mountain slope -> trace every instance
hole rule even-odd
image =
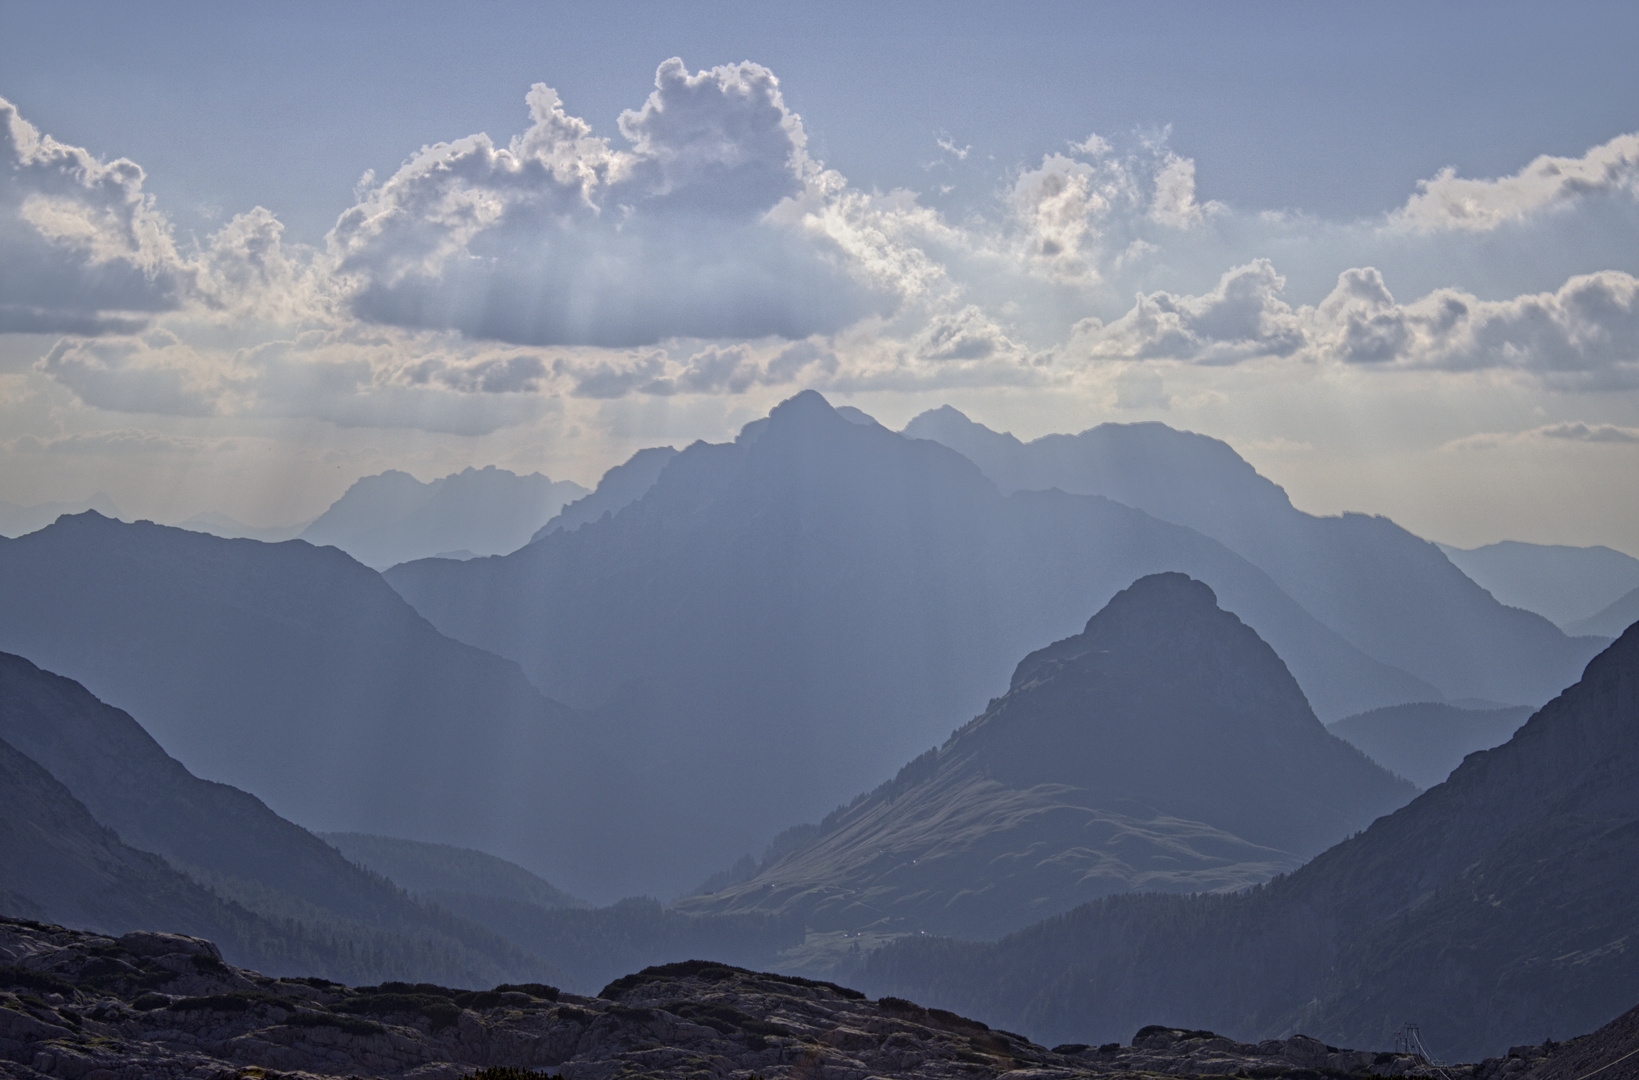
[[[940,442],[968,456],[1005,491],[1051,489],[1105,496],[1210,535],[1261,568],[1313,616],[1371,656],[1435,684],[1447,696],[1536,705],[1572,681],[1604,640],[1568,638],[1544,617],[1501,604],[1452,565],[1440,550],[1384,518],[1351,513],[1319,518],[1295,510],[1283,490],[1264,478],[1222,441],[1156,424],[1103,424],[1077,435],[1048,435],[1028,443],[987,429],[947,406],[914,418],[905,429],[906,436]]]
[[[1205,536],[1103,499],[1049,492],[1003,497],[970,462],[946,448],[848,419],[811,391],[782,404],[730,445],[695,444],[670,460],[649,492],[616,514],[544,537],[507,557],[460,563],[432,559],[394,567],[386,579],[445,633],[516,660],[546,694],[597,713],[599,729],[647,778],[663,814],[656,827],[681,833],[665,893],[687,888],[783,827],[819,816],[948,734],[953,717],[972,717],[1005,685],[1016,657],[1078,630],[1116,591],[1147,573],[1179,569],[1207,583],[1283,656],[1321,712],[1339,716],[1369,705],[1428,698],[1433,688],[1365,657],[1315,621],[1254,567]]]
[[[466,893],[483,897],[499,898],[542,907],[584,907],[586,903],[556,888],[520,866],[476,850],[356,833],[325,833],[321,838],[349,860],[417,894]]]
[[[130,715],[101,703],[76,682],[41,670],[20,657],[0,653],[0,737],[59,779],[99,823],[115,830],[125,844],[155,854],[248,909],[273,919],[294,918],[316,932],[391,940],[384,951],[423,955],[420,969],[398,968],[398,975],[475,979],[539,975],[544,965],[499,945],[493,937],[427,910],[383,878],[360,870],[324,841],[269,811],[259,800],[235,788],[198,779],[167,755]],[[340,975],[332,961],[320,975]]]
[[[92,510],[109,517],[118,517],[120,512],[106,493],[97,493],[89,499],[78,502],[49,502],[30,505],[20,505],[0,500],[0,536],[11,537],[23,535],[45,527],[62,515],[80,513],[86,510]]]
[[[1439,544],[1449,560],[1503,604],[1536,612],[1564,628],[1607,607],[1616,598],[1639,587],[1639,560],[1605,546],[1578,547],[1505,541],[1467,550]]]
[[[815,837],[736,886],[678,904],[686,911],[756,910],[799,915],[819,930],[919,930],[989,938],[1109,892],[1232,889],[1269,879],[1408,801],[1416,791],[1323,730],[1279,656],[1239,619],[1218,607],[1211,589],[1176,572],[1145,577],[1119,593],[1076,635],[1029,655],[1016,668],[1009,691],[939,748],[906,767],[895,780],[828,818]]]
[[[543,698],[514,664],[441,636],[371,570],[332,548],[225,539],[145,523],[121,524],[87,512],[0,546],[0,648],[75,679],[99,698],[142,717],[147,731],[193,773],[252,792],[283,817],[309,827],[394,833],[499,852],[578,889],[585,883],[619,895],[627,883],[602,877],[611,835],[630,835],[619,799],[602,806],[598,796],[627,787],[568,710]]]
[[[1600,1025],[1639,999],[1639,954],[1628,945],[1639,922],[1639,789],[1631,781],[1639,765],[1639,629],[1631,630],[1588,665],[1583,678],[1536,713],[1505,745],[1470,755],[1448,780],[1291,874],[1247,895],[1228,897],[1115,897],[1076,909],[990,946],[908,939],[871,956],[867,982],[877,992],[912,993],[1044,1036],[1094,1040],[1148,1015],[1249,1037],[1299,1029],[1327,1041],[1382,1046],[1407,1017],[1420,1021],[1426,1042],[1444,1056],[1473,1059],[1515,1044],[1568,1036]]]
[[[111,830],[97,822],[59,781],[8,743],[0,739],[0,890],[28,901],[46,916],[97,929],[119,931],[145,926],[210,935],[235,944],[245,924],[253,921],[245,912],[237,912],[153,855],[130,848]]]
[[[567,504],[587,494],[586,488],[569,481],[553,481],[538,473],[521,476],[489,466],[481,470],[470,468],[424,484],[396,469],[357,480],[327,511],[301,531],[300,538],[316,545],[335,545],[365,564],[380,569],[397,563],[462,550],[481,556],[506,553],[526,544],[533,533]]]
[[[1327,724],[1327,730],[1358,748],[1382,766],[1426,789],[1445,780],[1468,754],[1503,744],[1531,716],[1531,708],[1519,706],[1496,709],[1466,709],[1442,703],[1426,702],[1380,708]]]
[[[568,504],[535,532],[529,542],[534,542],[556,531],[577,529],[582,525],[618,511],[640,498],[657,482],[660,473],[677,453],[671,446],[641,449],[625,462],[607,470],[594,491]]]
[[[1567,627],[1568,632],[1597,635],[1617,636],[1639,620],[1639,587],[1636,587],[1597,613]]]

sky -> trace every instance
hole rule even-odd
[[[1628,4],[875,3],[71,4],[0,0],[0,500],[23,504],[110,495],[126,515],[170,522],[209,512],[267,526],[314,518],[357,477],[396,467],[426,479],[485,464],[585,483],[642,446],[721,439],[805,387],[897,426],[942,403],[1021,438],[1150,420],[1223,438],[1309,511],[1384,513],[1422,536],[1467,547],[1502,539],[1612,546],[1639,556],[1639,161],[1639,6]]]

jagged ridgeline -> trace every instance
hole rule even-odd
[[[946,933],[969,938],[994,937],[1104,894],[1134,891],[1198,892],[1241,889],[1287,870],[1412,798],[1416,790],[1324,730],[1280,658],[1253,630],[1219,606],[1210,587],[1177,572],[1144,577],[1116,595],[1078,634],[1038,650],[1018,664],[1007,692],[944,744],[907,764],[894,779],[812,826],[790,831],[764,858],[677,905],[689,911],[764,911],[800,915],[811,929],[823,932]]]
[[[907,938],[869,956],[862,979],[872,990],[914,996],[1029,1032],[1036,1038],[1114,1038],[1142,1019],[1160,1016],[1245,1037],[1299,1029],[1339,1045],[1386,1045],[1405,1018],[1417,1018],[1428,1045],[1445,1057],[1471,1060],[1518,1042],[1568,1036],[1601,1025],[1639,998],[1639,953],[1630,944],[1639,920],[1639,873],[1634,855],[1639,815],[1639,629],[1636,625],[1588,665],[1582,679],[1537,712],[1506,744],[1469,756],[1445,782],[1289,875],[1243,895],[1113,896],[1046,921],[992,944]]]

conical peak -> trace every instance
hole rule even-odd
[[[1026,657],[1016,668],[1011,685],[1015,689],[1051,673],[1059,664],[1097,653],[1128,657],[1118,667],[1150,670],[1180,662],[1193,669],[1206,661],[1207,655],[1239,655],[1250,661],[1254,654],[1281,669],[1281,682],[1293,681],[1271,649],[1232,613],[1220,609],[1211,587],[1178,571],[1144,576],[1117,594],[1090,619],[1082,633],[1056,642]]]
[[[804,390],[780,403],[770,412],[769,419],[777,424],[786,423],[800,419],[821,416],[833,417],[837,414],[826,398],[817,391],[811,389]]]
[[[1210,586],[1181,572],[1172,571],[1153,574],[1137,579],[1132,585],[1116,594],[1102,610],[1090,618],[1085,630],[1091,632],[1100,621],[1111,621],[1128,617],[1132,613],[1142,613],[1145,618],[1153,618],[1158,614],[1218,611],[1217,598]]]

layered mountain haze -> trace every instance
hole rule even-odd
[[[678,452],[671,447],[654,447],[638,451],[624,463],[613,467],[605,473],[594,491],[570,503],[543,525],[530,539],[535,542],[554,532],[566,530],[572,531],[607,514],[613,514],[641,497],[654,485],[663,469]]]
[[[1602,638],[1569,638],[1540,614],[1505,606],[1457,569],[1439,549],[1382,517],[1350,513],[1318,518],[1295,509],[1281,488],[1261,476],[1224,442],[1155,423],[1103,424],[1076,435],[1048,435],[1025,444],[1010,434],[993,432],[948,406],[916,416],[903,430],[908,437],[937,441],[967,455],[1004,491],[1060,490],[1107,497],[1192,528],[1225,544],[1260,568],[1318,620],[1369,655],[1437,686],[1444,696],[1536,705],[1557,693],[1607,641]],[[1324,719],[1342,717],[1315,702]]]
[[[1578,547],[1505,541],[1472,549],[1438,545],[1455,565],[1502,603],[1540,613],[1572,634],[1597,632],[1577,629],[1576,625],[1608,607],[1614,600],[1639,587],[1639,559],[1604,546]],[[1612,632],[1604,632],[1602,636],[1617,637],[1626,624]]]
[[[215,936],[231,959],[272,970],[352,979],[430,977],[467,981],[549,975],[551,966],[480,927],[415,903],[385,878],[360,870],[319,838],[270,812],[257,798],[227,785],[200,780],[162,750],[131,716],[98,700],[77,682],[41,670],[21,657],[0,653],[0,798],[8,803],[8,848],[0,859],[0,891],[16,897],[11,913],[80,924],[115,933],[152,928]]]
[[[1639,892],[1632,887],[1639,815],[1639,628],[1633,628],[1589,664],[1582,679],[1537,712],[1506,744],[1468,756],[1448,780],[1292,873],[1245,895],[1215,897],[1126,896],[1094,902],[990,945],[907,938],[869,956],[865,981],[873,992],[907,994],[947,1007],[961,1007],[1037,1037],[1095,1041],[1131,1027],[1136,1017],[1169,1016],[1170,1022],[1250,1038],[1300,1030],[1328,1042],[1384,1046],[1407,1017],[1416,1018],[1429,1045],[1447,1057],[1472,1060],[1515,1044],[1558,1039],[1602,1025],[1639,998],[1639,955],[1628,945],[1639,918]]]
[[[1594,615],[1568,626],[1567,630],[1572,633],[1618,635],[1639,620],[1639,587],[1636,587]]]
[[[1030,654],[1017,666],[1008,692],[939,748],[909,764],[894,780],[827,818],[814,836],[740,884],[678,904],[685,910],[793,912],[820,931],[928,932],[991,938],[1102,895],[1130,891],[1195,892],[1239,889],[1285,871],[1410,800],[1416,791],[1322,728],[1278,655],[1234,615],[1219,608],[1210,587],[1176,572],[1145,577],[1116,595],[1078,634]]]
[[[629,826],[631,808],[611,791],[630,791],[619,766],[602,753],[569,710],[541,696],[513,663],[441,636],[371,570],[336,549],[220,538],[146,523],[123,524],[86,512],[0,546],[0,647],[81,682],[100,698],[138,715],[159,744],[197,775],[242,787],[291,820],[315,828],[396,834],[493,851],[530,866],[573,891],[613,897],[642,888],[643,832]],[[610,844],[618,836],[638,845],[626,858]]]
[[[0,501],[0,537],[15,537],[35,531],[50,524],[63,514],[73,514],[91,510],[111,518],[119,516],[119,511],[108,495],[99,493],[86,500],[71,502],[51,502],[23,505]]]
[[[588,494],[585,488],[570,481],[553,481],[538,473],[521,476],[490,466],[480,469],[470,468],[424,484],[405,472],[393,470],[358,480],[327,511],[301,531],[300,538],[316,545],[335,545],[372,568],[382,569],[397,563],[449,553],[479,556],[503,554],[524,546],[533,534],[564,507]]]
[[[1531,716],[1531,708],[1519,706],[1496,709],[1464,708],[1448,704],[1427,702],[1380,708],[1328,724],[1327,730],[1362,750],[1378,764],[1426,789],[1444,781],[1468,754],[1503,744]]]
[[[1308,615],[1259,570],[1211,539],[1106,499],[1046,491],[1003,497],[972,463],[947,448],[842,415],[811,391],[787,401],[731,444],[696,443],[668,461],[652,488],[615,514],[546,536],[506,557],[461,563],[431,559],[393,567],[386,579],[443,633],[513,659],[548,696],[594,712],[600,733],[640,772],[667,813],[655,825],[680,835],[663,892],[685,889],[747,850],[759,849],[783,826],[817,818],[840,802],[880,782],[1005,687],[1015,658],[1074,632],[1117,591],[1147,573],[1179,569],[1204,582],[1282,655],[1319,712],[1338,716],[1376,705],[1438,696],[1430,685],[1365,656]]]

